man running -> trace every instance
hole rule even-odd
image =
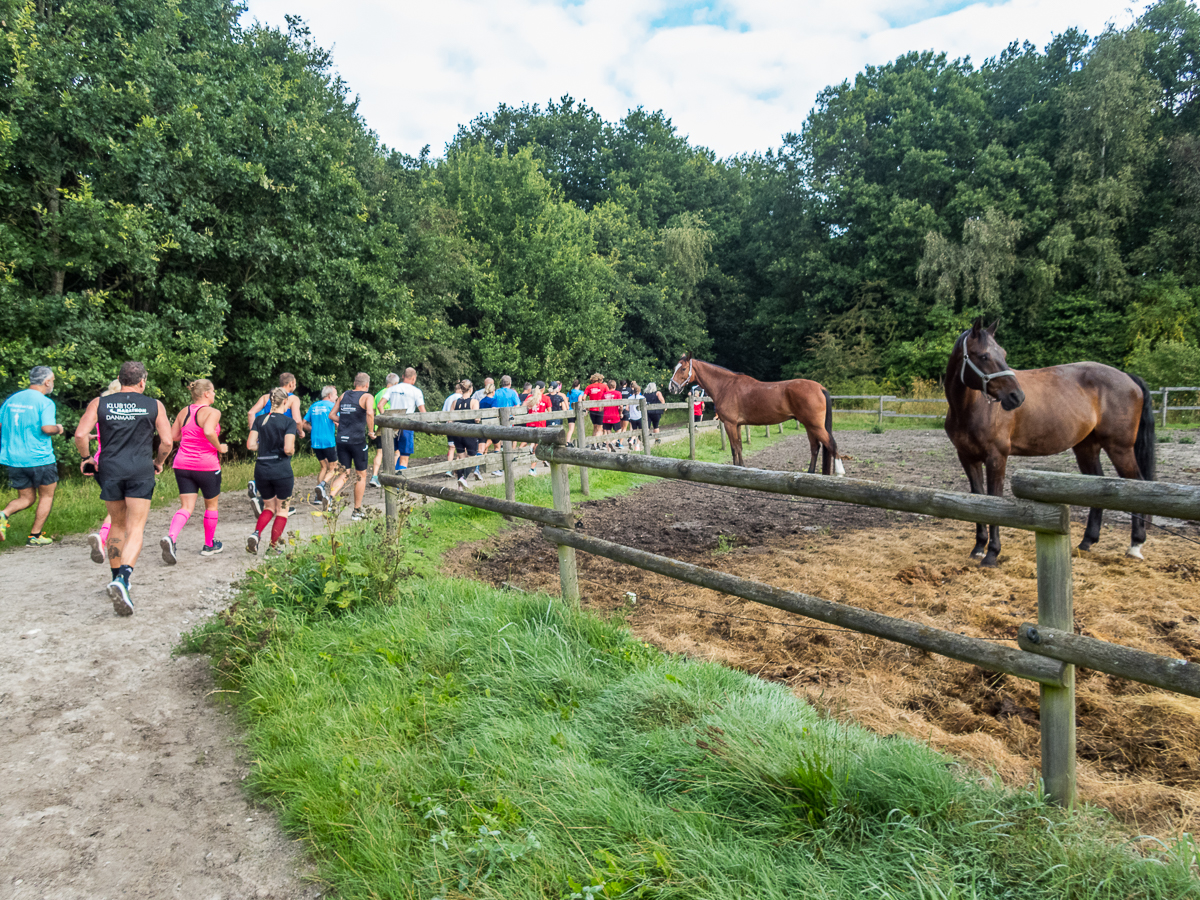
[[[414,367],[406,367],[403,381],[390,389],[385,396],[388,411],[406,415],[416,412],[426,413],[423,392],[415,384],[417,374]],[[395,446],[398,458],[395,467],[396,473],[407,469],[409,460],[415,448],[415,436],[412,430],[399,430],[395,439]]]
[[[116,613],[127,617],[134,612],[129,585],[143,542],[143,534],[150,508],[157,474],[162,472],[164,463],[173,446],[172,427],[162,402],[144,396],[148,375],[142,362],[128,361],[122,365],[118,377],[121,387],[119,392],[90,402],[79,423],[74,438],[85,468],[89,466],[96,469],[96,478],[112,521],[106,547],[113,577],[106,590]],[[89,455],[89,436],[95,427],[103,450],[102,462]],[[154,452],[154,435],[159,437],[158,452]]]
[[[342,394],[329,417],[337,426],[338,475],[333,482],[323,503],[323,508],[327,509],[332,500],[346,483],[352,464],[356,473],[356,481],[353,489],[354,507],[350,521],[359,521],[365,518],[362,507],[367,481],[367,436],[374,433],[374,399],[369,390],[370,376],[361,372],[355,376],[353,389]]]
[[[587,401],[596,401],[604,398],[607,388],[602,374],[594,373],[590,378],[588,386],[583,390],[583,399]],[[601,408],[593,407],[588,409],[588,414],[593,427],[593,437],[597,437],[603,432],[603,414]]]
[[[55,422],[55,404],[48,396],[54,389],[55,376],[49,367],[37,366],[30,371],[30,387],[10,396],[0,408],[0,464],[7,466],[10,485],[19,493],[0,513],[0,540],[5,540],[9,516],[33,505],[36,492],[37,500],[32,527],[26,542],[27,546],[41,546],[51,544],[52,540],[41,533],[51,510],[58,477],[57,467],[51,437],[65,433],[64,426]]]
[[[337,398],[336,388],[332,385],[327,385],[322,388],[320,400],[311,404],[304,417],[304,421],[310,430],[311,447],[320,464],[319,481],[314,492],[314,505],[321,505],[327,489],[329,479],[334,472],[337,460],[335,424],[328,418],[334,407],[333,401]]]

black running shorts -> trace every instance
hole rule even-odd
[[[8,475],[10,486],[15,490],[21,490],[51,485],[57,483],[59,479],[57,467],[54,463],[41,466],[29,467],[8,467]]]
[[[291,497],[294,489],[294,475],[280,476],[256,477],[255,484],[257,490],[263,500],[275,499],[286,500]]]
[[[221,492],[221,474],[220,470],[214,472],[174,469],[176,479],[180,494],[202,494],[205,500],[212,499],[218,496]]]
[[[366,446],[356,447],[340,443],[337,448],[338,463],[343,468],[349,470],[352,464],[356,472],[365,472],[368,467],[368,454]]]
[[[337,451],[335,446],[320,448],[313,448],[313,453],[318,460],[331,463],[337,463]]]
[[[155,487],[155,480],[153,475],[147,477],[141,476],[126,478],[105,478],[102,471],[97,476],[97,480],[100,485],[101,491],[100,496],[103,501],[114,502],[129,499],[151,500]]]
[[[594,426],[598,426],[602,424],[602,410],[598,409],[590,409],[587,411],[591,421]]]

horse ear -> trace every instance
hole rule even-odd
[[[999,322],[999,317],[991,325],[985,329],[989,336],[994,336],[998,326]]]
[[[976,317],[972,324],[972,326],[970,330],[972,337],[977,337],[981,334],[983,326],[981,317]]]

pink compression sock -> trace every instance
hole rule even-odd
[[[107,546],[107,538],[111,527],[111,523],[105,523],[100,526],[99,533],[102,546]]]
[[[168,535],[172,541],[176,541],[179,535],[190,518],[191,513],[182,508],[177,510],[172,519],[168,531]]]
[[[219,512],[216,510],[206,510],[203,517],[204,540],[205,546],[212,547],[219,518]]]

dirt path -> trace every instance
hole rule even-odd
[[[146,533],[147,541],[132,584],[136,613],[129,619],[117,618],[104,591],[109,568],[92,562],[83,536],[71,536],[48,548],[20,548],[0,555],[5,587],[0,603],[0,738],[6,751],[0,763],[0,893],[5,898],[187,898],[193,900],[320,897],[324,889],[305,879],[305,855],[282,834],[272,813],[247,801],[240,785],[248,770],[232,715],[212,702],[213,683],[205,658],[170,656],[181,632],[226,604],[232,582],[256,560],[244,550],[244,536],[252,529],[253,513],[244,494],[224,494],[219,531],[226,552],[204,560],[197,555],[202,541],[201,515],[195,513],[180,539],[178,566],[163,565],[158,546],[174,508],[153,510]],[[307,535],[321,523],[303,505],[289,526]]]

